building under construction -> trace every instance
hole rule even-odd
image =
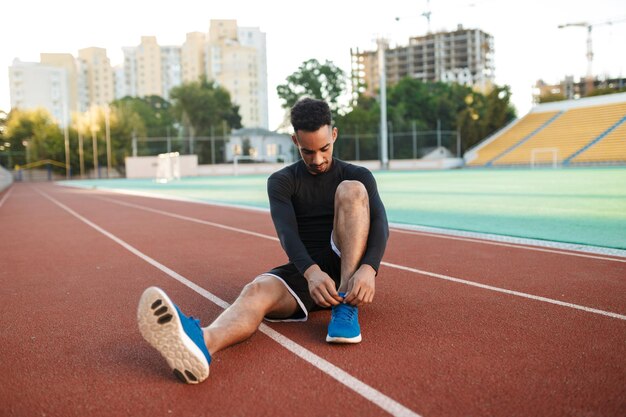
[[[481,92],[489,92],[494,82],[494,42],[492,36],[478,29],[464,29],[460,24],[456,31],[432,33],[422,36],[410,38],[409,45],[392,48],[386,47],[384,53],[387,85],[395,85],[401,78],[408,77],[428,81],[457,82],[464,85],[468,85]],[[355,98],[360,94],[372,96],[377,94],[380,82],[377,51],[361,51],[357,49],[351,49],[352,65],[351,69],[352,89]]]

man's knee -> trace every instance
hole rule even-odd
[[[360,181],[348,180],[344,180],[338,185],[335,195],[335,204],[341,204],[339,205],[350,204],[367,203],[369,200],[367,191],[364,185]]]
[[[251,282],[245,285],[237,301],[245,303],[246,305],[253,306],[257,310],[262,311],[265,315],[274,313],[291,315],[297,307],[296,301],[283,283],[274,277],[269,275],[259,275]]]
[[[258,276],[252,281],[245,285],[240,295],[240,297],[251,299],[262,299],[267,298],[272,296],[273,290],[272,292],[273,285],[272,278],[264,275]]]

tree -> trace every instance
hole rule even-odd
[[[126,97],[112,102],[111,106],[117,108],[135,112],[142,120],[146,130],[147,137],[164,137],[175,133],[175,120],[174,115],[171,110],[171,105],[168,101],[157,95],[153,95],[145,97]]]
[[[427,82],[410,78],[404,78],[388,89],[387,113],[394,139],[394,158],[412,158],[412,129],[433,132],[439,124],[443,131],[460,131],[462,150],[467,149],[510,122],[516,115],[510,103],[510,88],[506,86],[496,86],[486,95],[472,90],[470,87],[455,83]],[[337,125],[341,127],[344,133],[349,133],[358,128],[361,133],[375,134],[379,131],[378,120],[379,107],[375,101],[361,96],[353,109],[343,117],[338,118]],[[430,143],[435,136],[431,133],[431,137]]]
[[[54,121],[49,112],[43,109],[27,110],[13,109],[9,114],[6,123],[6,137],[14,154],[13,161],[14,164],[25,165],[26,163],[49,159],[64,162],[65,160],[64,140],[62,131]]]
[[[241,127],[241,117],[239,113],[239,106],[232,103],[229,92],[221,86],[217,86],[214,82],[210,82],[203,76],[199,81],[182,84],[172,89],[170,95],[173,104],[172,109],[175,117],[180,123],[193,130],[193,136],[208,136],[211,132],[211,126],[215,129],[221,129],[223,122],[230,129]]]
[[[346,91],[346,76],[344,72],[331,61],[326,60],[323,65],[315,59],[311,59],[301,64],[297,71],[287,77],[286,83],[278,86],[277,91],[279,98],[283,100],[283,108],[290,109],[301,97],[306,96],[327,101],[333,114],[337,114],[340,108],[339,99]]]
[[[213,137],[214,133],[241,127],[241,117],[239,113],[239,106],[232,103],[229,92],[222,87],[208,81],[205,76],[198,81],[183,84],[172,89],[170,95],[173,104],[172,108],[175,116],[188,133],[190,138],[190,147],[196,137],[209,136]],[[220,162],[223,158],[223,149],[225,138],[221,145],[214,148],[214,143],[199,142],[193,152],[198,154],[201,163],[212,162]]]
[[[548,93],[539,97],[539,103],[547,103],[551,102],[564,101],[568,99],[566,98],[564,94],[558,93]]]

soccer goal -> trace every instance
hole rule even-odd
[[[530,161],[530,165],[531,169],[540,166],[550,166],[553,168],[557,168],[559,159],[559,152],[558,148],[534,148],[531,150]]]
[[[180,156],[178,152],[172,152],[168,153],[158,154],[158,159],[156,177],[156,182],[161,183],[166,183],[173,180],[178,180],[181,178],[180,169]]]

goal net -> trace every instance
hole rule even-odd
[[[180,156],[178,152],[171,152],[167,153],[159,154],[158,157],[156,177],[156,181],[159,183],[166,183],[173,180],[178,180],[181,178],[180,171]]]
[[[558,148],[534,148],[531,150],[530,163],[530,167],[533,168],[540,166],[550,166],[557,169],[559,160],[559,152]]]

